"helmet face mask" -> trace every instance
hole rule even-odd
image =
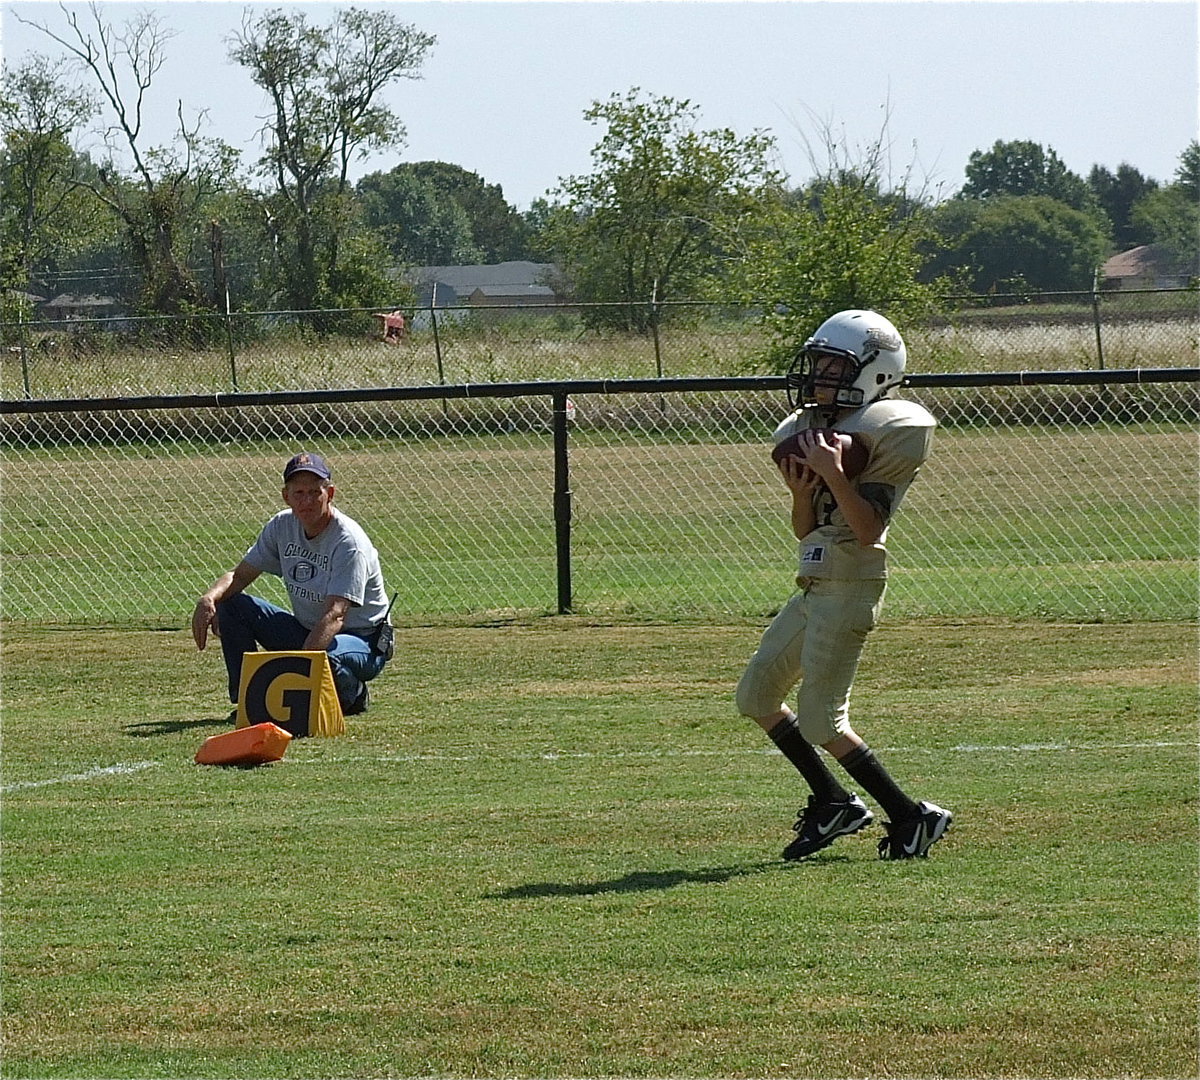
[[[900,334],[886,318],[872,311],[846,310],[827,319],[805,343],[787,378],[788,402],[794,407],[809,405],[825,408],[855,409],[872,402],[903,381],[907,352]],[[844,361],[839,367],[834,360]]]
[[[843,351],[823,350],[819,348],[806,348],[802,351],[800,369],[802,384],[802,391],[807,402],[825,406],[857,407],[862,404],[862,393],[853,386],[860,367],[857,356]]]

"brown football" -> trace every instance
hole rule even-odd
[[[850,480],[860,475],[866,467],[870,456],[868,447],[862,436],[857,433],[849,434],[837,432],[832,429],[821,429],[828,443],[835,436],[842,441],[842,463],[843,471]],[[772,457],[777,465],[788,455],[803,457],[799,442],[799,434],[793,434],[774,446],[772,450]]]

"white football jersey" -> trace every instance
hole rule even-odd
[[[877,510],[885,527],[879,542],[865,547],[858,542],[829,491],[823,485],[814,498],[816,527],[800,541],[799,577],[852,580],[885,578],[887,574],[885,546],[888,526],[906,492],[930,452],[935,419],[925,408],[915,402],[886,397],[840,415],[832,426],[840,432],[861,435],[871,453],[864,471],[852,481],[858,493]],[[800,410],[797,427],[830,427],[826,414],[816,408]]]

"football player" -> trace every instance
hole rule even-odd
[[[929,453],[935,420],[921,405],[891,396],[904,377],[907,349],[892,322],[869,310],[845,310],[827,319],[805,343],[789,380],[789,402],[797,407],[773,433],[776,444],[798,433],[801,453],[784,456],[778,466],[792,497],[791,526],[799,542],[798,590],[768,626],[736,689],[738,710],[757,722],[806,781],[812,792],[793,827],[797,837],[783,850],[784,859],[801,859],[871,824],[875,816],[859,795],[846,789],[816,748],[821,747],[888,815],[878,853],[883,859],[923,858],[951,824],[952,813],[931,802],[914,800],[900,787],[849,722],[849,693],[865,641],[878,620],[886,586],[886,541],[888,529],[904,495]],[[862,472],[851,479],[842,467],[843,443],[830,434],[830,430],[862,437],[870,452]],[[800,683],[795,711],[786,702],[795,684]]]

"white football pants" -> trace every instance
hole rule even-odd
[[[786,700],[793,687],[800,682],[796,705],[797,725],[805,740],[820,746],[849,731],[849,697],[865,639],[878,620],[886,587],[884,579],[850,581],[802,578],[802,590],[792,597],[768,626],[736,689],[736,704],[741,713],[756,719],[773,715],[786,707]]]

